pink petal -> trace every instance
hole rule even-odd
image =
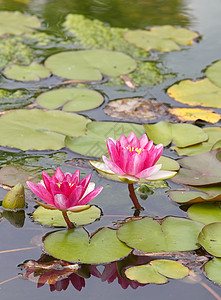
[[[137,175],[135,174],[139,173],[139,164],[143,163],[142,162],[140,159],[140,155],[139,154],[135,152],[130,158],[130,160],[129,160],[127,165],[126,174],[131,175]]]
[[[162,144],[158,144],[155,148],[156,148],[156,154],[155,159],[153,163],[154,164],[157,162],[161,155],[163,151],[163,145]]]
[[[79,184],[80,185],[81,185],[83,189],[83,194],[85,192],[88,186],[91,179],[91,174],[90,174],[84,178],[83,177]]]
[[[69,196],[69,207],[72,207],[76,205],[81,205],[83,204],[79,204],[79,202],[83,194],[83,187],[81,186],[77,186]]]
[[[60,186],[60,190],[62,194],[64,194],[67,198],[71,192],[71,189],[69,184],[67,183],[69,182],[63,182]]]
[[[106,156],[102,156],[104,163],[108,166],[110,170],[112,170],[115,174],[124,175],[125,173],[121,168],[114,163],[109,160]]]
[[[148,180],[161,180],[168,179],[175,176],[178,173],[174,171],[170,171],[160,170],[158,172],[151,175],[146,178]]]
[[[142,149],[146,146],[148,142],[148,138],[146,134],[142,135],[139,139],[140,148],[142,148]]]
[[[68,207],[68,202],[69,202],[67,197],[63,194],[56,194],[54,197],[54,205],[59,209],[68,209],[69,205]]]
[[[132,147],[137,147],[139,143],[139,141],[136,135],[132,132],[132,133],[129,134],[127,138],[129,143],[131,146]]]
[[[103,187],[101,187],[103,186],[99,187],[94,190],[88,194],[83,198],[79,201],[79,205],[84,205],[91,201],[93,199],[102,191]]]
[[[150,150],[153,146],[153,142],[151,139],[146,145],[144,149],[148,151],[150,151]]]
[[[119,139],[119,141],[122,147],[127,147],[129,143],[127,137],[125,135],[121,135]]]
[[[51,193],[53,196],[57,194],[62,194],[61,190],[57,183],[55,183],[51,182],[50,186],[51,190]]]
[[[32,191],[42,200],[49,204],[54,204],[54,200],[51,194],[40,184],[37,185],[29,181],[27,181],[27,184]]]
[[[75,184],[78,185],[80,180],[80,170],[79,169],[75,171],[72,176],[71,183],[71,184]]]
[[[118,152],[116,148],[116,145],[111,141],[113,140],[108,139],[107,142],[107,146],[110,157],[111,160],[117,164],[119,164],[119,156]]]
[[[57,168],[55,172],[55,177],[59,180],[57,181],[62,182],[64,180],[65,176],[61,170],[60,168]]]
[[[51,192],[50,188],[50,184],[51,178],[44,170],[42,173],[42,175],[44,184],[46,188],[49,192]]]
[[[132,155],[132,154],[129,149],[127,149],[121,148],[119,152],[120,162],[119,166],[123,171],[123,172],[127,173],[126,170],[127,170],[127,166],[129,162]]]
[[[137,176],[135,177],[142,178],[148,178],[148,176],[150,176],[155,173],[157,173],[160,169],[162,165],[160,164],[158,165],[156,165],[149,168],[145,169],[139,173],[135,175]]]

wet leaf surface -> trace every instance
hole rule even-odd
[[[209,261],[205,266],[205,271],[208,278],[213,281],[219,284],[221,284],[221,275],[220,271],[221,265],[221,259],[216,257],[212,259],[214,260]]]
[[[118,240],[116,236],[116,230],[108,228],[104,228],[100,230],[93,235],[90,240],[88,234],[86,230],[82,228],[78,228],[71,230],[64,230],[51,233],[45,237],[44,242],[44,247],[47,252],[51,255],[57,258],[68,261],[74,262],[98,264],[101,263],[105,263],[117,260],[128,255],[132,249],[128,247],[123,243]]]
[[[217,257],[221,257],[221,239],[220,234],[221,226],[221,222],[214,222],[216,223],[212,223],[205,226],[203,228],[199,235],[198,240],[200,244],[204,247],[207,252]]]
[[[206,73],[208,79],[217,86],[220,87],[221,87],[221,74],[220,76],[221,70],[221,60],[219,60],[207,68]]]
[[[191,205],[187,212],[190,219],[200,222],[206,225],[210,223],[219,222],[221,222],[221,203],[219,202],[215,202],[210,203],[199,203]],[[221,194],[220,196],[220,201],[221,199]]]

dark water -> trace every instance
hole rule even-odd
[[[44,27],[55,30],[60,27],[67,13],[75,13],[82,14],[91,19],[95,18],[108,23],[112,26],[135,28],[144,28],[155,25],[163,25],[167,24],[184,26],[201,34],[201,42],[179,52],[174,52],[160,55],[165,65],[173,72],[177,73],[177,77],[166,81],[162,84],[151,88],[142,87],[139,91],[140,96],[152,95],[160,101],[172,104],[176,103],[164,93],[164,89],[176,81],[185,78],[199,78],[203,76],[202,70],[214,61],[220,59],[221,39],[221,0],[206,1],[202,0],[182,1],[178,0],[138,1],[131,0],[75,1],[66,0],[44,1],[15,1],[1,0],[0,5],[0,10],[18,10],[38,15],[45,22]],[[192,299],[211,300],[215,298],[198,283],[192,284],[188,283],[184,280],[172,280],[167,284],[159,286],[152,284],[134,290],[130,287],[124,290],[116,281],[109,284],[93,276],[85,280],[86,285],[80,293],[70,283],[66,291],[57,291],[51,292],[47,284],[40,288],[34,283],[22,278],[16,278],[0,285],[0,294],[2,300],[43,299],[76,299],[87,300],[101,299],[109,300],[118,299],[157,300],[161,299],[170,300],[178,300]],[[50,229],[44,228],[32,222],[31,218],[26,214],[25,223],[22,228],[14,227],[7,219],[2,219],[0,227],[1,243],[0,251],[32,247],[32,249],[4,253],[0,253],[0,283],[16,276],[22,271],[16,266],[31,258],[37,261],[42,253],[40,246],[35,248],[36,243]],[[94,171],[93,178],[97,186],[104,185],[104,192],[96,198],[96,204],[102,207],[104,215],[101,220],[87,227],[91,233],[99,227],[110,224],[113,220],[125,218],[123,217],[111,217],[105,216],[116,214],[122,216],[131,216],[133,212],[130,204],[126,185],[119,183],[113,183],[105,179],[101,179]],[[168,215],[179,216],[186,216],[186,213],[175,204],[170,201],[165,193],[167,189],[158,190],[146,200],[141,202],[145,209],[145,215],[163,217]],[[88,114],[89,117],[93,117],[98,120],[105,119],[103,112],[99,110]],[[202,276],[202,280],[221,295],[220,288]],[[55,162],[46,160],[44,165],[56,167]],[[26,212],[31,214],[34,204],[30,204]],[[117,91],[111,96],[120,98],[121,94]],[[68,168],[64,164],[64,168],[73,172],[75,168]],[[6,192],[2,188],[0,192],[2,198]],[[88,173],[88,169],[81,169],[82,172]],[[45,159],[41,159],[42,167]],[[74,154],[69,154],[71,158]]]

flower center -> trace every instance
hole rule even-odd
[[[141,148],[137,148],[129,146],[128,147],[124,147],[124,149],[127,149],[131,152],[135,151],[139,154],[142,153],[140,152],[144,150]]]

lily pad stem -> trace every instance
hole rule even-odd
[[[141,208],[141,206],[139,202],[135,193],[133,183],[129,183],[128,186],[129,191],[129,195],[133,203],[136,210],[140,210]]]
[[[71,222],[68,216],[66,211],[62,211],[62,214],[64,218],[65,222],[66,222],[69,229],[73,229],[74,227],[74,226]]]

